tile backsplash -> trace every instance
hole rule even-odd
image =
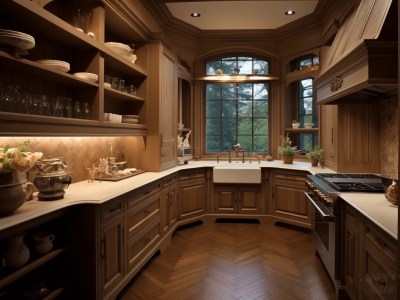
[[[0,148],[7,144],[13,147],[17,147],[22,141],[29,140],[30,142],[25,150],[32,152],[42,152],[45,157],[62,157],[68,166],[68,171],[71,172],[72,182],[76,182],[88,179],[88,170],[85,168],[89,168],[94,164],[98,165],[100,158],[111,156],[111,146],[113,151],[112,155],[116,157],[118,161],[124,161],[124,145],[126,137],[0,137]]]
[[[381,101],[380,120],[380,132],[381,142],[380,140],[381,156],[380,158],[381,162],[381,174],[391,174],[398,175],[398,150],[399,136],[398,132],[399,116],[398,102],[397,95],[394,95],[392,98],[383,100]]]

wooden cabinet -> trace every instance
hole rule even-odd
[[[379,132],[379,114],[375,113],[379,111],[378,104],[369,102],[360,104],[320,105],[320,145],[325,151],[325,158],[324,163],[326,167],[338,172],[361,172],[374,173],[379,172],[380,167],[379,162],[380,153],[379,148],[380,143]]]
[[[311,214],[310,205],[304,194],[306,190],[305,183],[307,173],[300,171],[292,171],[275,169],[271,171],[271,196],[268,209],[270,214],[275,217],[276,221],[288,222],[302,227],[311,228]]]
[[[125,244],[124,231],[125,196],[121,196],[111,201],[102,207],[100,211],[100,238],[99,247],[100,257],[99,265],[101,288],[101,294],[103,298],[107,298],[121,282],[125,274],[124,261],[124,248]]]
[[[144,158],[140,163],[140,168],[152,171],[158,171],[167,169],[177,165],[177,128],[178,118],[177,114],[178,98],[177,57],[164,45],[160,42],[154,42],[148,45],[148,54],[150,58],[148,66],[149,85],[148,98],[148,118],[152,121],[148,123],[148,135],[146,139],[146,148],[142,154]]]
[[[343,264],[344,268],[344,279],[346,283],[345,288],[346,292],[350,299],[357,299],[357,276],[359,264],[359,255],[358,248],[359,242],[358,223],[359,217],[358,213],[355,209],[348,205],[346,205],[344,211],[344,224],[345,224],[343,232],[344,254],[343,258],[344,262]]]
[[[128,12],[111,1],[88,1],[84,2],[72,1],[53,1],[44,8],[32,1],[24,0],[3,1],[0,6],[0,27],[25,33],[34,37],[36,45],[20,58],[13,55],[15,53],[4,47],[0,53],[0,63],[2,67],[0,74],[1,86],[18,86],[19,91],[27,92],[32,99],[29,103],[34,103],[38,95],[45,95],[48,101],[46,107],[50,108],[48,113],[35,112],[35,105],[28,105],[26,110],[15,104],[12,110],[4,107],[0,107],[0,122],[9,126],[0,126],[2,134],[9,135],[55,135],[85,135],[89,134],[102,135],[118,134],[137,135],[146,135],[147,110],[147,62],[146,35],[134,23],[136,19],[128,16]],[[128,44],[135,43],[135,50],[138,60],[135,64],[107,47],[104,42],[114,42]],[[106,76],[113,76],[125,80],[126,85],[134,85],[138,93],[132,94],[109,87],[105,84]],[[104,113],[139,115],[139,124],[117,123],[108,121]],[[75,102],[81,105],[86,102],[91,114],[85,119],[80,118],[77,113],[70,116],[66,113],[67,107],[75,106]],[[78,18],[78,9],[84,19],[89,13],[91,17],[87,30],[93,33],[93,38],[75,28],[74,20]],[[36,61],[49,59],[63,61],[69,63],[69,71],[61,70]],[[94,81],[83,79],[73,75],[78,72],[88,72],[98,75],[98,80]],[[53,113],[56,102],[62,105],[61,114]]]
[[[178,220],[185,220],[197,217],[202,215],[207,212],[207,196],[206,171],[205,169],[197,169],[193,170],[187,170],[179,172],[178,214]]]
[[[342,259],[342,264],[344,271],[344,276],[346,292],[350,299],[395,299],[398,292],[396,284],[397,277],[396,268],[397,256],[396,240],[389,235],[347,203],[344,203],[344,224],[343,228],[344,236],[344,249]]]
[[[74,292],[68,289],[72,285],[73,271],[69,263],[71,260],[71,247],[72,249],[70,229],[73,216],[73,211],[69,209],[54,212],[14,226],[0,231],[0,247],[3,264],[0,274],[0,285],[1,295],[7,299],[24,299],[33,292],[37,290],[37,284],[42,284],[43,288],[43,292],[48,299],[53,299],[60,296],[68,298]],[[55,236],[52,248],[47,252],[43,253],[36,250],[34,236],[39,233],[46,232]],[[25,260],[12,258],[19,255]],[[24,244],[10,242],[13,240]],[[61,274],[59,270],[64,270]]]
[[[171,176],[171,177],[164,180],[163,185],[161,204],[161,226],[163,235],[167,234],[174,227],[177,222],[177,185],[178,179],[176,175]]]
[[[261,200],[260,193],[261,189],[259,185],[233,185],[218,185],[220,184],[214,186],[214,198],[215,212],[225,214],[261,214]]]

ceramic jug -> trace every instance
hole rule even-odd
[[[55,238],[55,235],[53,234],[48,233],[44,232],[39,232],[41,233],[34,234],[33,237],[34,245],[34,249],[37,253],[41,254],[45,254],[49,252],[53,247],[53,242]]]
[[[293,120],[292,123],[292,127],[296,129],[300,127],[300,122],[298,122],[295,120]]]
[[[28,261],[30,256],[30,252],[27,246],[25,245],[23,240],[25,235],[24,234],[12,237],[7,239],[5,249],[3,255],[5,266],[10,269],[14,269],[22,267]]]

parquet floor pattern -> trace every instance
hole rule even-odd
[[[232,223],[213,223],[199,225],[177,231],[173,236],[171,245],[162,254],[155,257],[149,262],[120,295],[119,300],[268,300],[314,300],[326,300],[335,299],[334,289],[322,264],[316,255],[313,247],[310,233],[290,228],[266,224]]]

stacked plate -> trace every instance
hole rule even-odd
[[[76,72],[78,73],[74,73],[73,75],[79,78],[92,82],[97,82],[98,80],[98,75],[93,73],[83,72]]]
[[[112,50],[118,54],[122,56],[133,63],[135,63],[135,62],[137,58],[135,54],[133,54],[133,50],[134,51],[131,47],[127,45],[122,43],[110,42],[106,42],[105,45]]]
[[[0,29],[0,44],[14,47],[19,49],[26,50],[34,48],[35,44],[35,39],[31,35],[24,33],[16,31],[8,30],[4,29]]]
[[[122,115],[122,123],[137,124],[138,124],[139,120],[139,116],[137,115]]]
[[[37,60],[36,62],[42,65],[48,66],[48,67],[56,69],[63,72],[68,72],[70,69],[70,65],[68,62],[56,60]]]

